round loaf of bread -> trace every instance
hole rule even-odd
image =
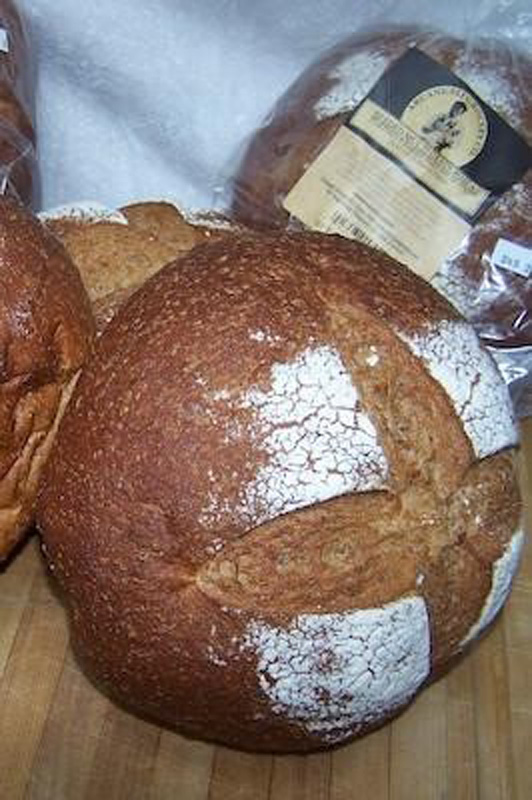
[[[76,375],[88,352],[94,326],[89,302],[77,271],[63,248],[35,217],[7,198],[0,198],[0,559],[5,558],[24,534],[32,518],[39,479],[60,417],[71,392]]]
[[[233,212],[244,223],[262,226],[291,227],[300,223],[283,208],[284,198],[389,67],[410,48],[415,46],[459,77],[530,144],[532,127],[532,61],[508,42],[473,37],[466,42],[435,32],[392,26],[384,30],[371,30],[348,37],[309,67],[281,98],[265,123],[250,140],[234,181]],[[491,258],[499,238],[532,249],[532,169],[523,178],[494,202],[474,226],[460,247],[451,250],[434,278],[434,283],[473,324],[483,340],[496,347],[532,345],[532,282],[523,274],[501,269]]]
[[[130,298],[98,339],[95,356],[84,370],[61,425],[40,498],[38,520],[49,565],[66,594],[76,652],[95,680],[131,709],[191,734],[255,750],[302,751],[329,746],[367,732],[399,712],[427,682],[435,678],[494,618],[508,595],[523,541],[514,459],[517,441],[508,394],[494,364],[471,328],[431,286],[382,254],[339,237],[313,233],[250,233],[200,245],[173,265],[165,267]]]
[[[41,220],[62,242],[78,268],[87,291],[92,302],[98,329],[102,330],[129,296],[146,280],[163,266],[202,242],[225,235],[234,226],[218,214],[206,212],[186,212],[171,203],[162,201],[142,201],[113,211],[95,203],[77,203],[40,214]]]

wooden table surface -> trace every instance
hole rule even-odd
[[[421,694],[405,714],[376,733],[333,752],[295,757],[244,754],[189,740],[137,719],[112,704],[88,682],[76,665],[69,648],[65,613],[52,590],[39,551],[35,536],[0,575],[0,800],[115,800],[301,800],[471,800],[532,799],[532,548],[529,543],[510,601],[489,635],[446,677]],[[523,425],[527,497],[532,499],[532,418]]]

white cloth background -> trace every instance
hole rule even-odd
[[[299,72],[324,49],[363,25],[378,19],[424,23],[462,35],[485,30],[512,37],[532,53],[532,7],[529,0],[465,0],[436,3],[412,0],[181,0],[18,0],[25,17],[37,65],[37,125],[42,188],[42,209],[81,200],[95,200],[112,207],[139,199],[170,198],[189,208],[209,207],[221,200],[220,190],[229,175],[244,142]]]

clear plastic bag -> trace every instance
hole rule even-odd
[[[30,58],[27,33],[19,10],[12,0],[0,0],[0,193],[14,197],[27,206],[37,205],[37,175],[36,164],[33,92],[33,68]]]
[[[474,325],[478,333],[492,351],[509,386],[518,416],[532,415],[532,175],[529,143],[532,132],[532,62],[520,47],[518,28],[531,22],[528,17],[487,32],[479,25],[462,38],[424,26],[380,24],[347,37],[312,63],[280,99],[260,130],[250,139],[231,186],[233,212],[238,219],[258,226],[309,227],[350,236],[378,245],[407,264],[410,251],[413,261],[434,261],[434,269],[425,275]],[[379,125],[395,130],[389,138],[369,125],[371,108],[363,115],[377,85],[381,104],[393,103],[386,93],[403,91],[402,77],[395,79],[402,58],[413,49],[450,72],[439,81],[440,106],[434,106],[435,88],[406,90],[400,130],[415,124],[421,106],[426,105],[426,119],[432,126],[434,158],[427,172],[416,173],[417,161],[409,156],[412,148],[394,140],[397,119],[387,110],[381,114]],[[488,180],[478,189],[476,170],[490,170],[497,160],[507,179]],[[477,122],[473,133],[451,117],[455,111]],[[351,154],[347,131],[352,123],[361,141]],[[414,148],[429,144],[429,134],[417,129]],[[441,183],[442,167],[450,160],[449,171]],[[467,109],[460,108],[462,90],[467,98]],[[397,171],[411,173],[408,179],[394,176]],[[402,226],[412,231],[393,237]],[[361,188],[356,201],[351,187]],[[492,137],[501,122],[501,136]],[[520,162],[516,168],[514,154],[519,151]],[[419,83],[419,72],[408,79]],[[405,199],[410,191],[416,200]]]

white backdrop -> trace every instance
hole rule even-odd
[[[532,6],[528,0],[449,0],[445,3],[381,0],[148,0],[19,0],[19,6],[26,18],[37,67],[37,125],[42,186],[43,209],[87,198],[112,206],[144,198],[171,198],[188,207],[209,207],[220,200],[219,189],[229,175],[244,142],[268,112],[276,98],[319,52],[370,21],[385,19],[434,25],[461,35],[485,30],[513,37],[532,53]]]

